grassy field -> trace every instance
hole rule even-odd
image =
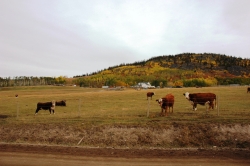
[[[148,147],[152,148],[185,147],[217,147],[250,148],[250,128],[249,124],[250,120],[250,93],[246,94],[246,87],[221,87],[199,88],[175,88],[153,89],[155,93],[152,100],[146,100],[146,93],[150,90],[142,90],[126,89],[122,91],[110,91],[102,89],[73,87],[46,86],[42,87],[22,87],[0,88],[0,142],[11,143],[15,143],[71,145],[89,146],[96,147],[137,148]],[[219,99],[219,112],[216,110],[206,111],[206,107],[198,105],[198,111],[194,112],[189,102],[184,98],[183,93],[188,92],[192,93],[195,92],[211,92],[216,93]],[[170,92],[175,96],[174,113],[166,117],[160,116],[161,109],[155,100],[164,96]],[[61,107],[57,106],[55,110],[56,115],[50,115],[48,111],[41,110],[35,117],[36,106],[37,102],[45,102],[53,100],[67,100],[67,107]],[[146,116],[149,110],[149,117]],[[18,97],[14,96],[18,93]],[[79,145],[79,140],[82,140]]]
[[[175,122],[185,123],[202,122],[210,122],[229,123],[233,122],[240,123],[248,123],[250,119],[250,94],[246,92],[246,87],[219,87],[197,88],[170,88],[146,90],[142,90],[138,91],[133,89],[126,89],[122,91],[110,91],[102,89],[88,88],[72,87],[66,86],[62,87],[56,86],[44,86],[42,87],[22,87],[0,88],[0,121],[2,125],[6,124],[35,123],[71,123],[69,124],[80,123],[86,125],[102,125],[111,124],[137,126],[158,125]],[[198,111],[192,111],[192,107],[188,101],[184,98],[183,93],[188,92],[192,93],[195,92],[210,92],[215,93],[218,97],[218,109],[207,112],[205,106],[198,105]],[[174,113],[166,117],[160,116],[160,108],[155,100],[164,96],[171,92],[175,97]],[[37,102],[46,102],[54,100],[67,100],[67,107],[56,107],[56,115],[49,115],[49,111],[40,110],[38,115],[34,116]],[[146,100],[146,92],[154,90],[155,94],[152,100]],[[149,111],[149,117],[147,117],[147,111]],[[18,97],[14,96],[18,93]]]

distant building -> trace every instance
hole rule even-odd
[[[108,89],[110,87],[108,86],[102,86],[103,89]]]
[[[138,82],[138,87],[145,89],[154,89],[155,87],[156,86],[152,86],[149,82],[140,82],[139,84]]]

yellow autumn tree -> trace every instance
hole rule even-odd
[[[55,78],[55,83],[58,84],[64,84],[66,81],[66,77],[64,76],[60,76]]]

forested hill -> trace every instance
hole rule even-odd
[[[129,86],[137,84],[139,82],[149,82],[153,85],[158,86],[206,86],[235,84],[250,85],[250,59],[246,59],[223,55],[219,54],[207,53],[198,54],[194,53],[182,53],[184,54],[172,55],[166,55],[154,57],[146,60],[129,64],[122,64],[108,68],[103,70],[80,76],[75,76],[75,78],[79,78],[77,83],[78,83],[82,86],[88,86],[101,87],[102,85],[115,86]]]
[[[188,70],[208,72],[214,72],[218,71],[219,72],[223,71],[227,76],[237,77],[238,76],[250,77],[250,59],[237,58],[237,57],[211,53],[202,53],[198,54],[194,53],[181,53],[183,54],[171,55],[166,55],[154,57],[148,60],[144,60],[139,62],[135,62],[130,64],[122,64],[110,67],[106,69],[88,74],[91,75],[99,74],[106,71],[111,70],[114,75],[117,71],[119,75],[120,71],[119,68],[122,68],[123,72],[125,70],[127,65],[129,71],[131,71],[131,66],[144,69],[145,67],[150,68],[159,67],[167,69],[173,69]],[[80,76],[74,76],[77,77],[82,77]],[[85,76],[87,75],[82,75]]]
[[[173,56],[172,55],[166,56],[160,56],[149,59],[148,62],[158,62],[160,66],[168,68],[174,68],[186,70],[201,70],[206,72],[219,70],[220,71],[224,70],[233,75],[238,76],[250,76],[250,59],[245,59],[229,56],[217,54],[207,53],[201,54],[187,53],[183,53],[185,54],[180,54]]]

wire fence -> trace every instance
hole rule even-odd
[[[67,107],[60,106],[56,106],[55,113],[58,114],[63,115],[67,118],[74,118],[93,116],[117,116],[115,117],[124,116],[122,117],[129,116],[151,117],[152,113],[155,118],[157,114],[161,113],[161,109],[154,96],[152,100],[140,99],[141,103],[135,102],[123,102],[122,100],[118,103],[117,101],[110,101],[108,104],[107,101],[102,102],[102,100],[97,98],[97,101],[92,102],[83,98],[67,99],[66,104],[67,102]],[[182,114],[187,115],[191,113],[196,114],[211,114],[215,116],[226,116],[224,117],[233,116],[245,116],[245,118],[250,116],[249,105],[250,107],[250,93],[249,97],[241,100],[236,100],[237,97],[233,96],[223,96],[217,95],[216,102],[216,107],[213,109],[209,109],[209,104],[201,105],[197,104],[197,111],[193,111],[193,105],[189,101],[184,98],[175,101],[174,106],[174,112],[172,115],[178,114],[180,115]],[[35,112],[36,108],[36,104],[33,104],[33,106],[29,106],[25,104],[25,101],[20,101],[17,96],[14,101],[10,102],[6,102],[5,105],[10,105],[12,106],[6,106],[12,110],[7,114],[10,115],[10,112],[12,117],[21,118],[30,118]],[[42,115],[46,115],[50,113],[47,111],[40,110],[37,116]],[[105,106],[113,103],[113,106]]]
[[[105,118],[127,119],[136,117],[137,118],[156,118],[160,116],[161,110],[160,105],[155,101],[158,99],[169,93],[171,93],[175,96],[174,113],[167,115],[173,118],[182,120],[188,117],[193,117],[198,118],[202,115],[210,115],[214,117],[227,118],[250,119],[250,93],[247,93],[247,87],[216,87],[212,88],[173,88],[142,90],[139,91],[135,90],[131,90],[115,91],[99,89],[69,88],[63,91],[56,89],[28,89],[28,91],[20,91],[19,97],[12,94],[16,91],[1,91],[0,96],[0,119],[8,117],[18,119],[33,119],[38,102],[46,102],[54,100],[58,100],[66,99],[66,107],[60,106],[56,106],[55,111],[56,116],[50,116],[52,117],[64,119],[94,118],[98,119]],[[197,111],[193,111],[193,107],[189,101],[183,96],[183,92],[187,91],[196,92],[212,92],[216,94],[217,98],[216,103],[217,107],[213,109],[208,109],[208,104],[204,106],[197,104]],[[48,111],[39,110],[37,117],[48,117],[49,113]],[[156,93],[152,99],[147,100],[146,93],[149,91],[155,91]]]

